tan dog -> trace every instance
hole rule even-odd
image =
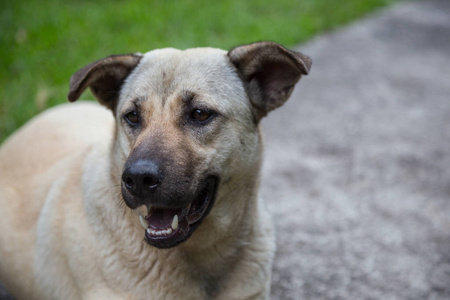
[[[269,296],[272,261],[275,248],[272,223],[258,195],[258,187],[262,150],[259,122],[268,112],[282,105],[288,98],[301,75],[308,73],[311,63],[308,57],[271,42],[261,42],[237,47],[227,52],[219,49],[201,48],[182,51],[171,49],[154,50],[145,54],[111,56],[93,63],[75,73],[70,82],[69,101],[75,101],[88,86],[101,103],[113,112],[92,103],[69,104],[54,108],[35,118],[7,140],[0,151],[0,278],[18,299],[265,299]]]

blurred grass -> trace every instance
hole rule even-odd
[[[0,0],[0,142],[21,125],[34,115],[48,107],[65,102],[69,79],[72,73],[91,61],[113,54],[148,51],[155,48],[167,47],[184,48],[206,46],[228,49],[236,45],[261,40],[272,40],[288,46],[292,46],[305,41],[318,33],[333,29],[378,8],[400,0],[277,0],[239,0],[221,1],[193,0],[175,1],[167,0],[137,1],[103,0],[97,1],[79,0],[75,1],[39,0],[16,1]],[[92,95],[85,93],[83,99],[93,99]]]

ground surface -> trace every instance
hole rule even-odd
[[[272,299],[450,299],[450,1],[423,1],[397,5],[332,34],[320,37],[298,48],[313,57],[312,75],[303,78],[286,106],[276,111],[265,120],[266,152],[262,193],[268,202],[277,226],[278,248],[274,267]]]
[[[274,216],[278,234],[278,249],[274,267],[272,299],[450,299],[450,2],[437,0],[400,4],[332,34],[319,37],[299,49],[312,56],[314,62],[311,74],[303,79],[285,107],[274,112],[264,122],[266,146],[262,191]],[[8,299],[5,292],[0,288],[0,299]]]

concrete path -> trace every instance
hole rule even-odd
[[[311,75],[303,78],[291,99],[284,107],[272,113],[264,122],[266,137],[266,154],[262,191],[275,218],[278,234],[278,249],[274,267],[272,299],[300,299],[450,299],[450,1],[436,0],[400,4],[332,34],[322,36],[299,48],[312,57],[314,62]],[[8,299],[5,293],[0,286],[0,299]]]
[[[312,73],[302,79],[289,102],[265,120],[266,148],[262,193],[275,217],[278,237],[278,249],[274,267],[272,299],[450,299],[450,0],[403,3],[380,12],[337,32],[319,37],[299,49],[313,58]]]

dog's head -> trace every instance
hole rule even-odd
[[[211,210],[214,205],[232,205],[221,198],[233,198],[235,194],[227,186],[228,182],[240,181],[247,185],[255,180],[250,178],[258,175],[260,156],[260,139],[258,131],[258,123],[268,112],[282,105],[288,98],[301,75],[309,72],[311,62],[308,57],[271,42],[261,42],[234,48],[228,52],[218,49],[204,48],[190,49],[183,51],[172,49],[154,50],[143,55],[137,54],[111,56],[88,65],[73,75],[70,84],[69,101],[75,101],[88,86],[100,103],[111,109],[115,116],[117,125],[113,164],[121,175],[120,181],[123,199],[130,210],[146,205],[148,215],[139,217],[145,229],[145,239],[149,244],[162,248],[172,247],[187,239]],[[242,190],[249,191],[251,187],[240,186]],[[246,199],[231,199],[227,201],[243,201]]]

